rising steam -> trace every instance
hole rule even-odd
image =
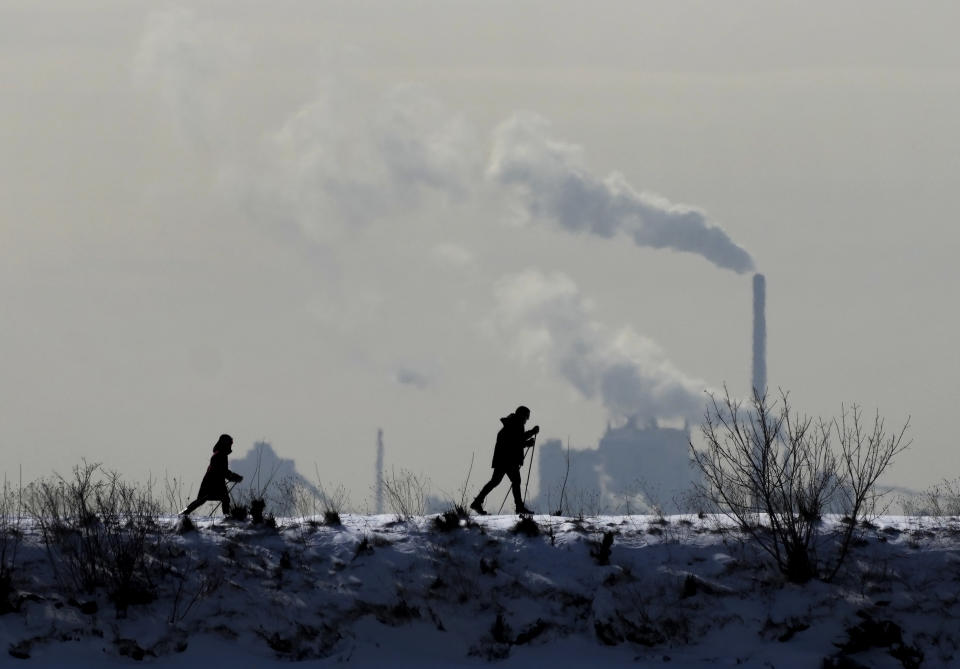
[[[489,225],[489,218],[477,203],[502,200],[520,203],[533,218],[554,224],[560,230],[608,238],[627,237],[640,246],[697,254],[718,267],[744,274],[755,266],[750,255],[699,210],[636,189],[617,173],[601,178],[582,167],[577,146],[552,138],[547,121],[532,114],[516,114],[496,127],[492,145],[484,146],[472,125],[417,86],[397,86],[378,96],[332,80],[257,142],[238,137],[234,143],[249,147],[241,156],[224,157],[227,190],[257,223],[312,241],[311,249],[328,245],[334,259],[345,231],[369,225],[416,226],[431,205],[440,211],[451,202],[461,204],[462,219],[476,226]],[[689,378],[673,366],[656,343],[628,328],[612,331],[592,318],[590,304],[568,277],[529,271],[499,281],[495,321],[520,354],[555,370],[587,398],[598,398],[614,414],[700,419],[704,382]],[[134,71],[141,86],[160,97],[192,136],[215,150],[231,143],[218,138],[230,127],[219,110],[232,108],[215,85],[233,52],[212,27],[187,10],[152,14],[137,55]],[[484,261],[472,249],[449,243],[423,247],[434,259],[449,268],[481,273]],[[413,389],[426,386],[426,378],[401,368],[396,380]],[[339,326],[351,320],[343,312],[358,309],[355,286],[348,305],[336,311]]]
[[[622,232],[632,237],[636,245],[698,254],[719,267],[741,273],[753,270],[754,263],[747,251],[732,241],[723,229],[709,222],[702,211],[688,206],[673,204],[658,196],[636,191],[620,174],[613,173],[602,179],[590,174],[578,165],[579,148],[548,136],[549,125],[543,118],[530,114],[517,114],[497,127],[488,174],[493,180],[519,191],[532,217],[550,221],[571,232],[584,232],[608,238]]]
[[[592,318],[592,306],[569,277],[562,274],[545,275],[535,269],[501,279],[496,288],[496,325],[512,343],[516,354],[526,360],[537,361],[549,369],[555,369],[586,398],[599,398],[612,415],[699,419],[703,413],[705,383],[686,376],[673,365],[654,341],[638,334],[628,326],[612,332]]]

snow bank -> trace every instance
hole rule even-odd
[[[357,666],[639,666],[705,667],[714,665],[820,667],[832,657],[876,667],[945,666],[960,664],[960,524],[955,519],[883,517],[867,529],[837,581],[790,585],[737,533],[720,532],[716,518],[627,516],[576,519],[537,516],[538,537],[514,532],[515,516],[474,517],[455,530],[441,531],[430,517],[399,521],[393,516],[344,516],[342,526],[324,526],[319,518],[284,518],[273,528],[220,520],[198,519],[196,530],[179,535],[177,519],[159,519],[164,534],[148,563],[156,599],[118,611],[105,592],[71,593],[58,585],[38,529],[24,520],[11,597],[15,610],[0,617],[0,641],[8,653],[5,667],[21,657],[27,666],[125,666],[142,662],[157,666],[288,666],[291,660],[310,660],[312,664],[348,663]],[[825,533],[839,527],[837,519],[824,520]]]

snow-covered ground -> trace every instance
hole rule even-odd
[[[910,667],[922,656],[923,667],[960,666],[960,523],[954,518],[881,517],[864,534],[835,583],[788,584],[750,544],[718,531],[714,518],[627,516],[570,519],[537,515],[538,537],[515,532],[516,516],[473,517],[466,525],[445,532],[435,527],[433,516],[398,522],[397,517],[344,515],[341,526],[325,526],[319,518],[280,518],[276,530],[233,521],[198,519],[198,530],[179,534],[177,519],[161,519],[165,537],[154,581],[159,597],[119,614],[104,592],[70,596],[57,586],[39,531],[27,523],[17,559],[13,599],[20,609],[0,616],[1,665],[95,667],[122,665],[258,667],[287,666],[291,660],[360,666],[666,666],[822,667],[828,657],[835,666]],[[613,533],[607,565],[602,546],[604,533]],[[824,532],[839,521],[826,519]]]

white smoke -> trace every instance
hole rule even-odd
[[[706,383],[686,376],[672,364],[654,341],[638,334],[628,326],[613,332],[592,317],[592,306],[569,277],[562,274],[546,275],[535,269],[500,279],[495,289],[497,303],[494,326],[511,342],[517,355],[525,360],[538,362],[547,369],[556,370],[584,396],[591,399],[598,398],[613,415],[697,419],[702,416]]]
[[[531,216],[555,223],[560,230],[606,236],[629,235],[637,245],[695,253],[723,268],[745,273],[754,266],[750,255],[701,212],[634,189],[617,173],[600,179],[582,168],[579,148],[551,137],[547,121],[531,114],[517,114],[497,126],[491,146],[482,143],[472,125],[415,85],[396,86],[378,95],[330,77],[311,100],[289,115],[258,143],[236,139],[246,150],[223,156],[224,185],[256,222],[318,242],[304,247],[327,249],[333,266],[343,249],[339,244],[326,244],[351,229],[368,224],[414,226],[434,209],[457,201],[473,225],[489,225],[478,204],[488,200],[513,202],[518,193]],[[497,322],[522,356],[537,360],[566,379],[586,397],[599,399],[613,414],[700,418],[705,383],[685,376],[671,364],[657,344],[626,327],[613,332],[592,318],[590,305],[569,277],[526,272],[497,283]],[[134,70],[140,85],[157,93],[191,135],[208,146],[220,130],[220,109],[231,107],[220,99],[217,81],[235,65],[236,50],[189,10],[152,14],[137,55]],[[377,293],[367,294],[353,281],[335,308],[321,301],[318,311],[333,329],[372,323],[385,297]],[[443,265],[480,273],[485,260],[466,248],[446,242],[422,247]],[[402,368],[395,378],[402,384],[422,388],[430,379]]]
[[[443,242],[434,245],[431,250],[434,259],[440,264],[447,267],[460,270],[471,270],[476,268],[477,264],[476,259],[473,253],[462,245],[450,242]]]
[[[434,196],[443,199],[465,199],[482,172],[481,154],[472,127],[461,117],[450,112],[418,86],[394,86],[372,104],[342,84],[328,83],[317,97],[294,113],[265,143],[262,164],[258,165],[249,185],[256,193],[261,214],[293,221],[312,239],[321,239],[341,227],[390,220],[418,205],[424,197]]]
[[[753,259],[719,227],[711,223],[702,211],[683,205],[673,204],[661,197],[636,191],[618,172],[601,178],[589,174],[580,165],[579,147],[549,137],[549,122],[536,115],[527,113],[515,115],[497,126],[488,172],[491,179],[519,191],[531,215],[557,223],[561,228],[571,232],[586,232],[608,238],[622,232],[632,237],[636,245],[698,254],[719,267],[743,273],[753,269]]]
[[[402,385],[411,387],[422,390],[428,387],[430,383],[429,377],[418,371],[407,367],[402,367],[396,371],[395,378],[398,383]]]
[[[235,40],[221,29],[200,20],[193,11],[180,8],[152,12],[148,17],[145,31],[139,45],[132,68],[135,82],[140,88],[151,94],[175,116],[181,131],[193,141],[205,149],[219,141],[223,110],[220,83],[226,73],[240,61],[241,50]]]

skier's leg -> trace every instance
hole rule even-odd
[[[225,516],[230,516],[230,498],[228,493],[223,496],[221,501],[222,509]]]
[[[206,500],[198,497],[198,498],[189,504],[185,509],[180,512],[181,515],[188,515],[194,511],[197,508],[203,504]]]
[[[504,470],[495,469],[491,479],[481,490],[475,499],[473,503],[482,506],[483,501],[489,492],[493,490],[502,480],[505,474]]]
[[[511,482],[511,486],[516,508],[518,512],[525,508],[523,502],[521,491],[521,482],[522,480],[520,470],[521,469],[518,468],[509,470],[506,474]]]

